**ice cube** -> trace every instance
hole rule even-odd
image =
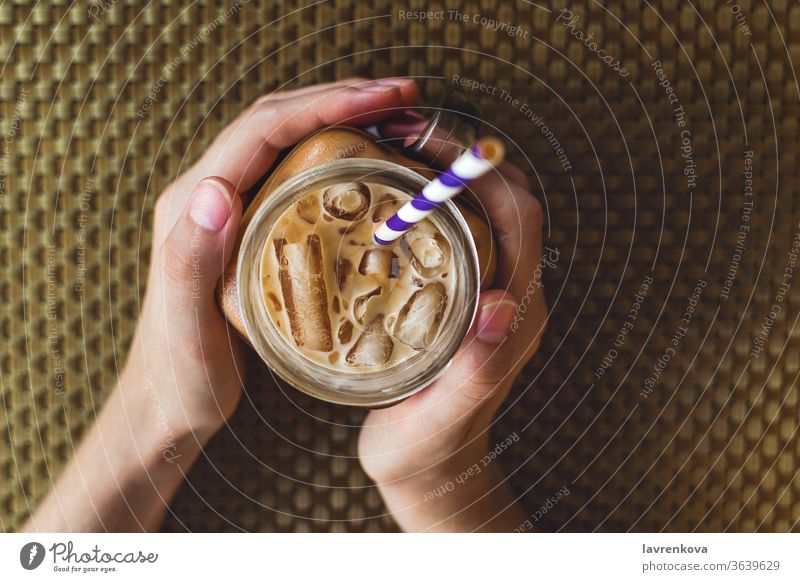
[[[438,275],[445,269],[449,260],[450,246],[442,234],[432,225],[424,225],[428,221],[423,221],[403,235],[403,241],[410,252],[410,261],[417,272],[428,278]]]
[[[365,276],[374,275],[380,280],[386,280],[392,276],[393,268],[393,260],[395,257],[391,249],[385,249],[367,249],[363,254],[358,269],[360,274]]]
[[[319,221],[321,213],[321,207],[318,197],[314,195],[310,195],[303,198],[296,203],[296,211],[299,217],[310,224],[315,225]]]
[[[283,298],[289,320],[292,336],[297,346],[317,351],[330,352],[333,348],[331,325],[328,309],[328,301],[324,275],[320,236],[313,234],[307,237],[305,242],[297,243],[287,243],[283,238],[274,241],[280,264],[279,275]]]
[[[384,222],[390,218],[400,207],[400,202],[396,197],[390,194],[386,194],[380,198],[375,206],[372,217],[372,222],[375,223]]]
[[[353,311],[355,319],[358,323],[362,323],[366,314],[369,300],[373,297],[379,296],[382,292],[382,287],[376,287],[370,291],[356,298],[353,304]]]
[[[368,324],[346,356],[346,363],[356,367],[374,367],[386,364],[391,357],[394,346],[392,339],[386,332],[383,321],[385,315],[379,314]]]
[[[437,282],[430,284],[415,292],[401,310],[394,326],[393,335],[399,341],[415,349],[423,349],[429,347],[435,338],[445,310],[447,305],[447,297],[446,290],[443,284]]]
[[[353,182],[334,185],[327,189],[323,196],[323,205],[326,211],[333,217],[349,221],[354,221],[362,218],[369,208],[371,201],[371,194],[368,186],[361,182]]]

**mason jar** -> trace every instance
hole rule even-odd
[[[239,314],[244,337],[269,367],[286,382],[309,395],[333,403],[365,407],[383,407],[399,401],[423,389],[445,372],[473,322],[476,313],[481,273],[475,242],[469,224],[457,206],[449,201],[437,208],[429,217],[450,244],[453,258],[454,278],[447,308],[432,344],[394,365],[378,369],[333,369],[302,354],[276,327],[268,312],[262,283],[261,260],[272,228],[291,205],[304,196],[333,185],[357,181],[385,185],[413,197],[429,182],[426,178],[406,166],[381,159],[347,158],[314,165],[279,184],[250,217],[241,239],[236,266],[235,280]]]

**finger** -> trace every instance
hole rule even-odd
[[[526,286],[533,277],[542,255],[542,209],[537,199],[512,181],[499,170],[488,174],[473,183],[470,188],[476,199],[481,211],[487,218],[499,247],[495,286],[507,288],[516,295],[520,295],[520,288]]]
[[[220,176],[234,185],[239,192],[247,191],[271,167],[280,151],[296,143],[309,134],[325,126],[343,123],[354,125],[374,123],[415,102],[420,93],[413,80],[395,79],[381,79],[373,81],[356,78],[322,87],[311,87],[294,91],[274,93],[260,98],[219,134],[205,154],[175,183],[168,189],[170,193],[168,204],[163,213],[163,224],[172,225],[186,202],[187,184],[193,186],[208,174]]]
[[[515,165],[507,161],[503,161],[498,168],[499,172],[507,177],[527,193],[531,193],[531,188],[530,181],[522,170]]]
[[[379,134],[386,140],[402,140],[402,144],[407,147],[413,144],[427,126],[429,119],[417,111],[407,110],[383,121],[378,125]],[[500,164],[498,170],[525,191],[530,191],[530,182],[522,170],[509,162],[505,161]],[[454,149],[442,148],[436,158],[445,164],[453,163],[459,152]]]
[[[520,289],[509,286],[516,281],[526,282],[532,275],[541,255],[542,212],[539,202],[530,194],[530,183],[522,170],[505,160],[492,172],[472,184],[465,193],[480,209],[487,218],[500,245],[498,270],[495,281],[517,294]],[[403,139],[405,145],[410,145],[426,126],[427,120],[416,112],[408,110],[379,124],[380,134],[387,139]],[[460,148],[438,148],[437,163],[449,165],[461,152]]]
[[[418,92],[414,79],[406,78],[390,78],[372,79],[361,77],[354,77],[347,79],[327,84],[312,85],[299,89],[288,91],[277,91],[261,97],[254,102],[255,106],[262,100],[276,102],[303,97],[313,94],[326,94],[336,89],[354,88],[371,92],[381,92],[376,88],[385,87],[396,87],[403,91],[412,89]]]
[[[186,206],[164,241],[160,249],[160,278],[158,283],[171,320],[183,321],[188,328],[194,329],[207,318],[220,318],[214,300],[214,288],[230,257],[242,210],[241,202],[232,184],[221,177],[204,178],[193,190]]]
[[[259,99],[220,134],[198,164],[188,173],[196,175],[198,167],[209,173],[221,176],[233,184],[240,192],[249,189],[270,167],[281,150],[296,143],[309,134],[326,126],[339,124],[358,125],[372,124],[412,104],[420,95],[414,80],[386,79],[365,82],[357,79],[319,89],[274,94],[265,99]]]
[[[420,402],[414,406],[429,410],[434,417],[436,425],[444,428],[466,420],[478,413],[491,414],[494,410],[487,412],[484,405],[491,400],[501,401],[514,378],[514,352],[508,346],[518,305],[513,296],[503,290],[491,290],[481,294],[477,319],[464,341],[463,346],[453,360],[445,376],[419,395]]]
[[[496,287],[504,287],[517,297],[522,296],[523,290],[533,278],[542,254],[542,211],[540,203],[530,192],[529,182],[521,170],[505,160],[499,166],[468,186],[464,194],[469,195],[471,201],[487,219],[499,246],[497,269],[494,282]],[[454,158],[452,150],[442,149],[445,158]]]
[[[419,150],[419,154],[431,163],[445,168],[464,152],[464,148],[468,146],[450,133],[450,128],[438,124],[428,128],[428,121],[424,116],[407,109],[401,116],[384,121],[377,127],[385,139],[400,142],[403,147],[414,147]],[[419,140],[424,134],[424,141]]]
[[[421,112],[413,110],[406,110],[399,114],[384,120],[378,124],[378,130],[380,135],[387,140],[394,140],[398,141],[402,140],[402,145],[407,147],[413,144],[422,133],[430,120]]]
[[[311,85],[297,89],[290,90],[280,89],[263,95],[254,101],[254,105],[259,101],[274,101],[282,99],[288,96],[297,97],[311,93],[328,90],[339,87],[363,85],[370,82],[371,79],[364,77],[352,77],[350,78],[327,83]]]

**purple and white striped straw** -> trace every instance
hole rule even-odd
[[[374,241],[381,245],[390,245],[412,226],[425,218],[439,205],[460,193],[470,182],[480,177],[499,164],[504,156],[504,148],[502,142],[496,138],[486,137],[476,141],[470,149],[455,160],[448,170],[430,182],[410,201],[405,204],[385,222],[378,226],[374,234]]]

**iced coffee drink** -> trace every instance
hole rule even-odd
[[[378,246],[372,234],[403,205],[430,182],[412,169],[385,160],[367,159],[343,159],[316,165],[280,182],[252,215],[243,219],[246,223],[236,263],[235,284],[225,288],[221,300],[241,314],[241,333],[276,376],[305,394],[333,403],[365,407],[384,406],[398,402],[429,385],[444,373],[475,319],[481,274],[479,258],[467,218],[452,202],[446,202],[391,244]]]
[[[340,182],[303,194],[283,212],[269,232],[261,257],[260,273],[264,307],[271,321],[283,339],[306,359],[341,373],[360,373],[390,369],[427,350],[445,330],[443,325],[453,304],[456,276],[451,245],[442,233],[435,214],[416,225],[391,246],[378,246],[373,241],[373,230],[392,215],[411,196],[386,184],[367,181]]]

